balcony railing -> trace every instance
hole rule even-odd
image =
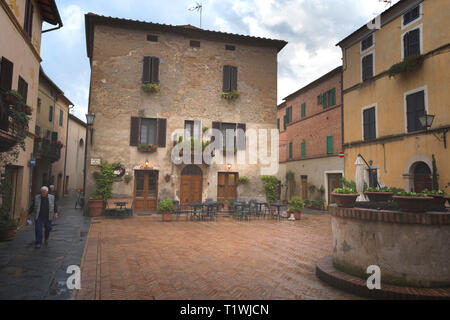
[[[34,145],[34,153],[36,158],[39,159],[48,160],[51,162],[55,162],[59,160],[61,155],[61,148],[55,143],[44,139],[42,140],[35,140]]]
[[[13,122],[10,116],[10,106],[4,101],[2,92],[0,92],[0,152],[6,152],[10,150],[19,143],[19,138],[18,136],[19,132],[23,132],[25,129],[20,127],[17,123],[13,123]]]

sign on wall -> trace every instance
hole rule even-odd
[[[97,158],[91,158],[91,164],[92,166],[96,166],[101,165],[101,159]]]

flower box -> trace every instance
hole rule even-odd
[[[370,201],[375,202],[385,202],[392,201],[392,198],[394,194],[393,192],[367,192],[369,191],[365,192],[365,195],[367,195]]]
[[[25,106],[24,109],[25,114],[29,116],[33,115],[32,114],[32,108],[29,106]]]
[[[358,193],[352,194],[345,194],[335,193],[331,193],[332,197],[333,196],[336,203],[339,207],[348,208],[352,208],[355,206],[356,200],[359,195]]]
[[[394,196],[393,198],[400,208],[401,211],[408,212],[426,212],[433,199],[432,197],[423,197],[401,196]]]
[[[446,209],[445,205],[446,201],[446,199],[444,195],[440,194],[427,194],[428,197],[432,197],[433,199],[428,208],[429,211],[445,211]]]

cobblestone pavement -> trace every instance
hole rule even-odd
[[[70,299],[72,292],[67,289],[66,281],[69,276],[66,272],[68,265],[80,265],[85,242],[89,229],[90,218],[84,217],[81,210],[74,210],[75,198],[64,198],[58,203],[60,218],[55,223],[50,237],[48,247],[44,246],[40,249],[34,249],[34,225],[25,227],[19,231],[13,241],[0,243],[0,300],[55,300]]]
[[[257,300],[274,299],[358,299],[355,296],[339,291],[317,279],[315,275],[315,263],[318,259],[332,253],[330,215],[310,215],[302,214],[302,220],[293,222],[270,220],[235,221],[230,218],[221,218],[216,222],[197,222],[185,221],[161,222],[158,216],[121,219],[95,218],[92,222],[83,258],[82,271],[82,288],[74,294],[74,299],[145,299],[166,300],[253,299]]]

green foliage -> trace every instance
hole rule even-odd
[[[235,100],[238,98],[239,98],[240,94],[238,91],[232,91],[230,92],[222,92],[222,97],[223,99],[232,100],[234,101]]]
[[[324,193],[325,191],[325,189],[323,185],[321,186],[317,189],[320,193]]]
[[[279,199],[278,198],[279,190],[279,186],[281,181],[277,178],[273,176],[263,176],[261,177],[263,184],[263,191],[264,191],[269,202],[269,203],[274,202]]]
[[[244,176],[243,176],[239,178],[238,181],[240,184],[245,184],[243,185],[249,184],[249,178]]]
[[[161,200],[158,204],[158,212],[162,213],[165,212],[172,212],[174,211],[174,207],[173,202],[172,200]]]
[[[316,186],[312,184],[309,184],[308,187],[311,192],[314,192],[316,190]]]
[[[202,148],[202,151],[204,151],[208,145],[209,146],[211,143],[211,141],[206,141],[198,139],[197,139],[193,137],[190,138],[190,141],[184,141],[183,137],[181,136],[180,135],[178,142],[178,144],[182,144],[179,146],[184,149],[189,149],[189,147],[191,151],[195,150],[195,146],[201,144]]]
[[[295,181],[295,175],[292,171],[288,171],[286,174],[286,181]]]
[[[356,193],[356,183],[354,181],[350,181],[343,177],[342,176],[341,182],[342,180],[342,184],[344,187],[345,188],[353,190],[353,193]]]
[[[432,158],[432,170],[433,168],[432,177],[432,186],[433,190],[439,190],[438,179],[437,168],[435,156],[433,153]]]
[[[414,197],[418,198],[422,197],[426,197],[426,195],[424,194],[412,192],[398,192],[394,194],[396,195],[394,196],[410,197]]]
[[[414,55],[404,59],[402,62],[392,65],[391,67],[388,71],[389,79],[397,74],[399,74],[405,72],[409,72],[413,70],[417,67],[420,66],[423,60],[423,56],[421,55]]]
[[[115,168],[121,165],[117,163],[108,164],[106,161],[99,166],[100,170],[98,175],[96,177],[96,183],[97,187],[94,196],[94,200],[102,200],[106,203],[108,199],[112,198],[112,186],[116,176],[114,172]]]
[[[160,88],[158,84],[154,83],[147,83],[142,85],[142,89],[147,92],[153,92],[158,93],[160,90]]]
[[[354,189],[350,188],[335,188],[333,192],[337,194],[354,194],[357,192]]]
[[[203,134],[204,133],[210,129],[207,127],[203,127],[202,130]]]
[[[158,149],[158,146],[157,145],[149,144],[140,144],[138,147],[138,149],[150,149],[154,150]]]
[[[6,171],[4,175],[1,176],[0,181],[0,193],[2,200],[2,204],[0,208],[0,232],[9,228],[17,226],[16,221],[12,219],[9,204],[10,206],[12,194],[11,190],[14,188],[10,182],[11,178],[10,172]]]
[[[431,190],[431,191],[427,189],[426,189],[422,191],[422,194],[435,195],[445,195],[445,192],[441,190]]]
[[[288,203],[288,212],[297,212],[304,208],[305,206],[305,204],[303,200],[299,197],[293,197]]]
[[[392,188],[386,187],[382,188],[369,188],[365,191],[370,192],[394,192]]]
[[[318,201],[314,201],[312,202],[312,206],[317,207],[322,207],[324,206],[324,202],[320,200]]]

